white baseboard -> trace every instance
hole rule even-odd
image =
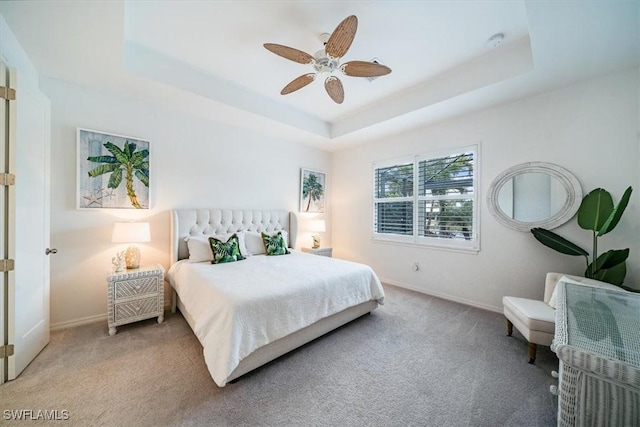
[[[106,326],[107,318],[107,313],[95,315],[82,318],[76,319],[55,323],[50,325],[50,330],[53,331],[63,329],[70,328],[101,321],[105,322]]]
[[[63,329],[70,328],[92,323],[99,322],[103,322],[107,323],[107,312],[97,315],[90,316],[56,323],[50,325],[50,331],[53,331]],[[170,310],[171,306],[169,299],[168,303],[166,300],[164,305],[165,311]]]
[[[479,303],[475,301],[464,298],[449,295],[438,292],[431,291],[411,285],[393,280],[380,278],[381,282],[425,294],[444,299],[475,307],[490,311],[501,313],[503,312],[503,307],[496,307]]]

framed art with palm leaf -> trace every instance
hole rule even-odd
[[[150,209],[150,180],[149,170],[150,142],[136,138],[85,129],[77,128],[77,151],[78,155],[77,178],[77,209]]]
[[[326,183],[326,173],[303,168],[301,171],[300,198],[300,212],[319,213],[323,213],[325,209]]]

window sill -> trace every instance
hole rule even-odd
[[[401,241],[390,239],[372,237],[371,239],[374,244],[380,244],[396,246],[403,246],[424,249],[439,250],[451,252],[471,254],[477,254],[481,251],[479,247],[457,247],[446,245],[428,244],[418,243],[406,241]]]

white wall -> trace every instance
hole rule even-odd
[[[112,226],[119,215],[129,219],[145,218],[151,222],[153,242],[142,246],[144,263],[158,262],[168,267],[170,209],[177,207],[282,208],[297,211],[300,166],[328,172],[329,215],[323,246],[333,245],[335,256],[369,263],[384,281],[499,311],[502,296],[508,294],[541,299],[544,274],[549,270],[581,274],[585,267],[582,259],[560,255],[539,244],[531,235],[504,228],[491,217],[484,201],[491,180],[504,169],[526,161],[552,161],[574,172],[586,192],[600,186],[612,192],[617,201],[627,186],[640,183],[638,129],[638,69],[634,69],[426,127],[406,134],[331,154],[323,151],[282,141],[265,135],[177,113],[159,105],[118,94],[100,92],[51,79],[42,79],[41,87],[52,103],[51,207],[51,246],[60,250],[51,260],[51,319],[53,327],[106,318],[106,281],[111,257],[124,246],[110,243]],[[412,153],[467,145],[481,141],[481,252],[476,255],[371,242],[371,162]],[[152,145],[153,210],[143,212],[79,211],[75,209],[76,127],[86,128],[149,139]],[[627,283],[640,288],[639,188],[634,188],[633,198],[618,228],[601,240],[601,249],[631,247]],[[572,221],[556,231],[590,251],[590,236]],[[413,273],[411,265],[418,261],[422,269]]]
[[[52,111],[51,198],[51,245],[59,250],[51,260],[51,324],[55,328],[92,320],[106,319],[107,289],[105,277],[111,267],[111,256],[128,246],[110,243],[113,223],[120,218],[149,220],[151,224],[152,243],[141,245],[143,263],[160,263],[169,268],[170,228],[170,209],[182,207],[200,207],[276,209],[298,210],[300,168],[305,167],[328,172],[328,194],[331,194],[330,154],[321,150],[287,142],[257,133],[171,111],[167,108],[120,94],[100,92],[52,79],[42,79],[42,89],[51,100]],[[144,211],[76,211],[76,131],[78,127],[142,138],[151,141],[152,210]],[[310,245],[311,237],[300,233],[297,246]],[[330,244],[330,237],[327,232],[322,244]]]
[[[405,134],[335,153],[333,157],[332,239],[335,256],[370,264],[384,281],[501,312],[503,294],[542,299],[544,276],[549,270],[582,275],[586,265],[583,257],[572,257],[559,254],[537,242],[530,233],[517,232],[500,225],[489,213],[485,200],[491,181],[503,170],[522,162],[545,161],[565,167],[576,175],[586,193],[598,187],[608,189],[617,202],[628,185],[637,186],[639,181],[638,112],[638,69],[632,69],[533,97],[453,119]],[[404,155],[465,146],[481,142],[480,187],[480,208],[481,252],[472,254],[372,242],[371,237],[372,211],[372,162]],[[631,248],[626,284],[640,289],[640,188],[634,188],[632,199],[622,220],[614,231],[600,239],[600,250]],[[555,231],[591,252],[591,234],[578,227],[574,219]],[[415,273],[411,268],[414,262],[419,262],[420,270]]]

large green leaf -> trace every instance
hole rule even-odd
[[[108,188],[118,188],[122,180],[122,169],[118,169],[114,170],[109,179],[108,186]]]
[[[598,270],[595,274],[591,275],[590,273],[590,266],[588,266],[584,276],[586,277],[620,286],[624,281],[626,274],[626,261],[611,268]]]
[[[603,225],[600,229],[598,236],[601,236],[609,232],[615,228],[628,204],[632,190],[631,186],[626,189],[626,190],[617,206],[615,208],[611,213]]]
[[[602,254],[597,258],[596,263],[596,271],[603,269],[609,269],[621,263],[625,262],[629,255],[629,248],[621,250],[610,250]]]
[[[105,148],[114,155],[118,162],[124,165],[128,163],[129,161],[129,156],[118,147],[112,143],[108,142],[104,144]]]
[[[591,230],[595,232],[599,231],[611,214],[614,208],[613,200],[611,194],[602,188],[597,188],[584,197],[578,211],[578,224],[582,229]]]
[[[532,228],[531,231],[535,238],[544,245],[561,253],[574,256],[583,256],[587,257],[590,255],[586,251],[573,243],[551,231],[541,228]]]
[[[135,166],[146,159],[149,155],[149,151],[147,150],[141,150],[141,151],[134,153],[131,157],[131,164]]]
[[[149,177],[148,170],[146,169],[136,169],[134,173],[135,176],[147,187],[149,187]]]
[[[131,157],[134,152],[136,148],[136,144],[135,143],[131,143],[127,140],[125,143],[124,147],[124,151],[127,156],[130,157]]]
[[[118,168],[119,168],[119,164],[102,164],[93,169],[87,172],[90,177],[95,177],[99,176],[103,174],[109,173]]]
[[[115,157],[111,156],[94,156],[92,157],[88,157],[87,160],[91,162],[100,163],[117,163],[117,161]]]

